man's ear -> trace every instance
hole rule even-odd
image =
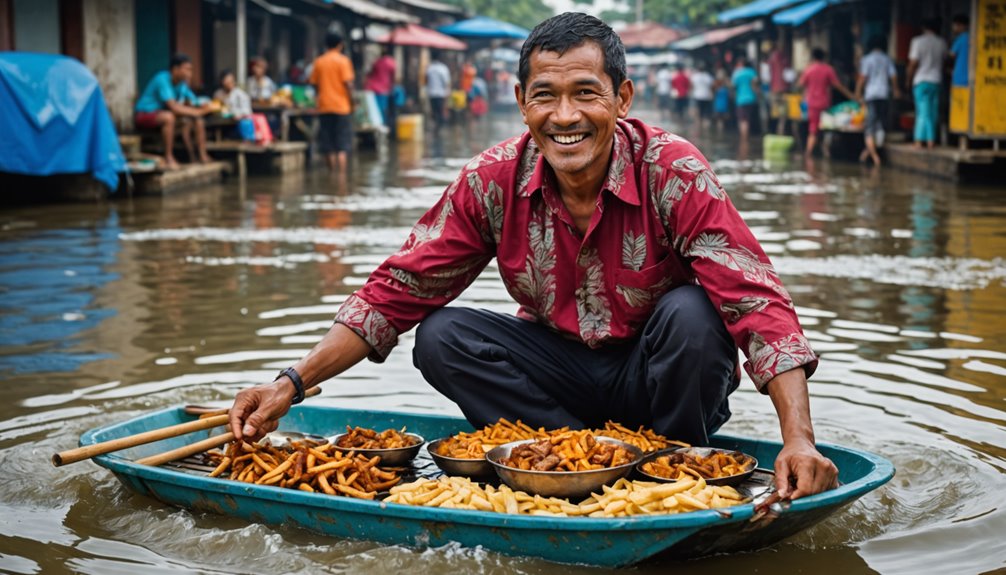
[[[524,94],[522,87],[520,83],[516,83],[514,86],[515,97],[523,119],[525,126],[527,123],[526,115],[525,111]]]
[[[626,118],[631,107],[634,96],[634,87],[633,82],[629,79],[625,79],[619,87],[617,93],[618,100],[617,105],[618,116],[621,120]]]

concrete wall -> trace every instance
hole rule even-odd
[[[84,63],[93,71],[102,87],[107,105],[116,124],[120,131],[132,129],[132,110],[137,96],[135,23],[134,0],[89,0],[83,3],[84,49]]]
[[[14,0],[13,4],[14,22],[14,45],[17,51],[39,52],[57,54],[61,53],[59,9],[58,0]]]

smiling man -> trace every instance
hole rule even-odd
[[[598,427],[610,418],[632,426],[645,425],[673,438],[701,445],[730,417],[727,397],[739,382],[738,346],[748,355],[744,365],[758,389],[771,396],[780,420],[785,445],[776,461],[779,495],[795,498],[835,486],[837,469],[815,449],[806,380],[818,362],[801,330],[791,300],[773,268],[698,150],[682,138],[628,118],[635,88],[625,73],[624,49],[618,36],[603,22],[585,14],[566,13],[537,25],[522,47],[516,97],[529,131],[490,149],[473,159],[412,231],[404,246],[372,274],[365,285],[345,301],[329,333],[311,352],[271,383],[240,392],[230,412],[234,435],[256,437],[276,428],[278,419],[312,387],[366,358],[383,362],[401,334],[418,324],[413,360],[429,384],[457,403],[473,426],[516,417],[536,426]],[[444,306],[460,294],[494,257],[508,291],[520,305],[516,316],[475,309]]]

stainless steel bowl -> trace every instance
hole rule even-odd
[[[639,475],[647,480],[662,482],[673,482],[677,480],[650,474],[643,470],[644,464],[658,457],[676,452],[687,453],[703,457],[707,457],[715,453],[723,453],[727,454],[740,453],[735,450],[722,449],[709,447],[677,447],[658,451],[648,454],[636,464],[636,470]],[[738,485],[750,477],[758,466],[757,458],[745,453],[741,453],[749,460],[745,472],[730,476],[704,480],[710,485]]]
[[[448,475],[452,476],[479,477],[483,477],[492,476],[494,473],[492,465],[484,457],[480,459],[450,457],[442,455],[437,452],[437,448],[445,441],[450,438],[441,438],[429,443],[427,449],[430,455],[438,467]]]
[[[625,448],[633,455],[631,462],[615,467],[584,471],[538,471],[522,470],[504,465],[499,461],[509,456],[512,449],[517,446],[541,441],[537,439],[524,440],[508,443],[494,448],[488,452],[486,458],[493,467],[501,480],[513,489],[548,497],[572,498],[585,497],[594,492],[600,492],[602,485],[610,484],[627,475],[642,457],[642,451],[636,446],[611,438],[596,436],[597,441],[616,445]]]
[[[404,435],[411,437],[417,442],[407,447],[384,449],[366,449],[342,447],[338,445],[338,441],[347,434],[343,433],[335,436],[330,440],[334,448],[344,453],[355,452],[364,456],[370,458],[376,455],[381,457],[380,465],[387,467],[399,467],[408,465],[417,455],[425,441],[423,437],[413,433],[405,433]]]

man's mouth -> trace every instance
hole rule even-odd
[[[585,138],[588,135],[584,133],[580,133],[578,134],[571,134],[567,135],[561,134],[552,134],[550,137],[557,143],[566,145],[575,144],[579,142]]]

